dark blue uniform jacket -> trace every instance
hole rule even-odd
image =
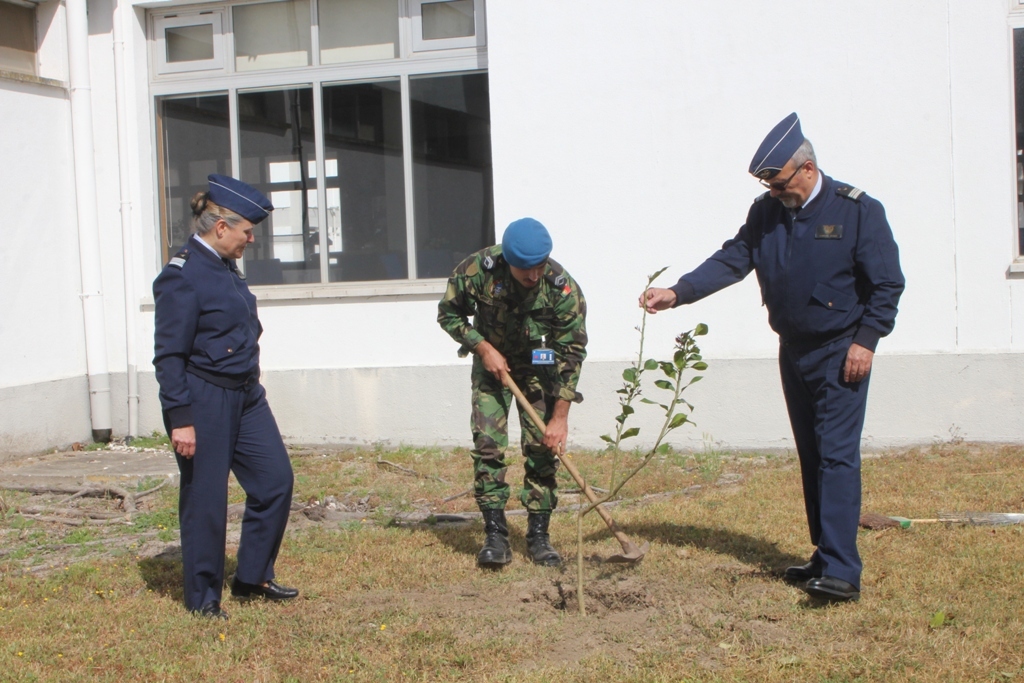
[[[171,428],[192,425],[191,399],[185,373],[188,366],[216,376],[240,378],[258,374],[259,358],[258,340],[263,330],[257,316],[256,299],[238,273],[233,260],[223,259],[198,242],[194,234],[188,242],[164,268],[153,284],[155,304],[155,365],[161,403]]]
[[[793,218],[780,201],[765,193],[754,202],[738,235],[724,244],[722,248],[671,288],[677,295],[677,304],[692,303],[742,279],[755,269],[772,328],[783,341],[814,346],[852,334],[854,342],[874,351],[879,338],[888,334],[894,327],[897,305],[905,283],[899,264],[898,250],[881,203],[855,188],[824,176],[820,193]]]

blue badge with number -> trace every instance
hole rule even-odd
[[[555,365],[555,360],[553,350],[545,348],[540,348],[532,350],[532,365]]]

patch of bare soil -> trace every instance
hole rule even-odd
[[[783,644],[793,649],[792,634],[783,624],[783,616],[760,611],[761,591],[740,592],[723,605],[723,596],[703,585],[663,579],[648,581],[632,575],[589,580],[584,584],[586,616],[579,616],[576,584],[570,571],[557,577],[484,588],[479,581],[432,590],[397,592],[384,590],[362,592],[346,596],[346,609],[373,622],[373,615],[393,614],[396,608],[429,624],[444,623],[450,625],[457,642],[477,641],[489,627],[507,637],[527,639],[531,642],[530,655],[515,665],[523,671],[576,662],[595,657],[606,657],[628,665],[644,655],[671,649],[690,648],[727,659],[732,643],[751,643],[760,646]],[[765,576],[748,583],[763,583]]]

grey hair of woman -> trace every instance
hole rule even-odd
[[[794,164],[795,168],[800,168],[808,161],[812,161],[817,169],[817,162],[815,153],[812,145],[810,141],[805,139],[791,158],[791,160]]]
[[[198,235],[206,235],[214,226],[221,218],[232,228],[240,226],[246,219],[229,209],[220,206],[209,199],[209,192],[203,191],[195,194],[189,202],[193,213],[192,220],[193,231]]]

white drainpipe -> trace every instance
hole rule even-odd
[[[131,223],[132,206],[130,193],[126,99],[124,69],[124,47],[123,28],[126,6],[122,0],[115,0],[113,15],[113,41],[119,177],[120,185],[120,215],[122,243],[126,338],[128,413],[128,440],[138,437],[138,414],[139,400],[137,362],[136,357],[137,303],[135,295],[135,264]]]
[[[77,208],[87,366],[93,440],[100,442],[109,441],[112,433],[110,383],[106,353],[107,349],[101,271],[92,118],[91,87],[89,67],[87,0],[67,0],[66,5],[75,183]]]

